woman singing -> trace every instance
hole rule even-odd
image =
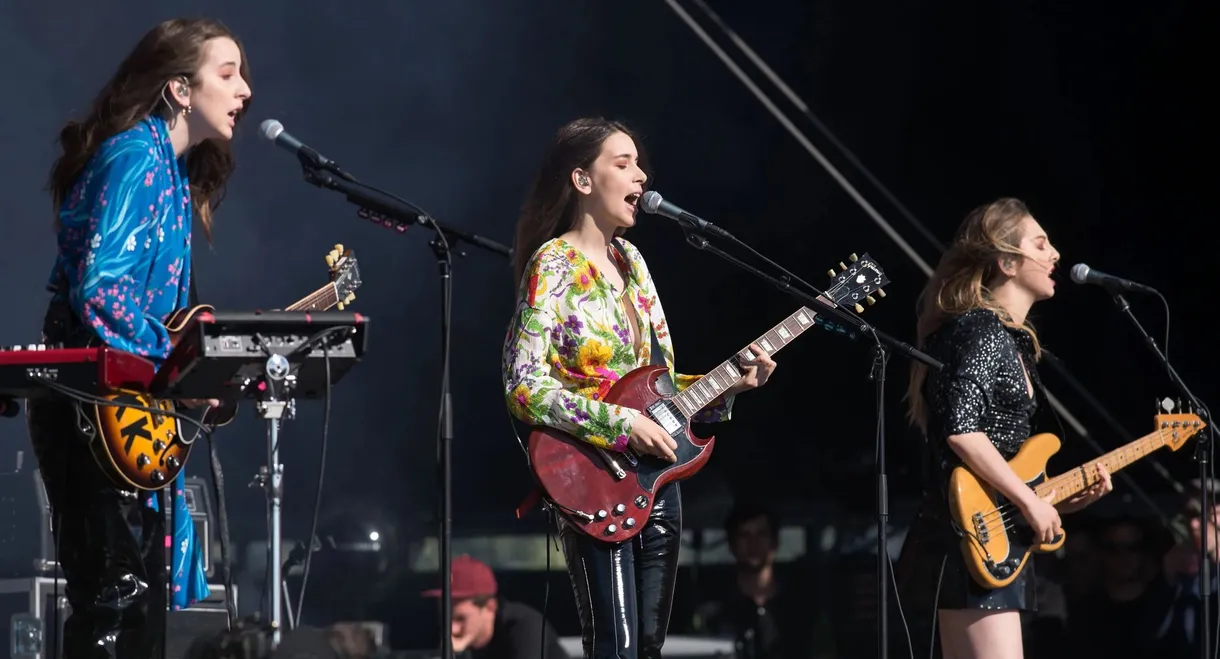
[[[602,402],[608,391],[626,373],[652,363],[667,365],[679,391],[699,378],[673,374],[673,348],[664,313],[645,261],[635,246],[616,236],[635,224],[637,205],[647,179],[634,138],[623,125],[601,119],[579,119],[561,128],[554,138],[519,219],[515,243],[518,304],[505,345],[503,372],[508,406],[515,417],[529,424],[548,426],[605,449],[623,452],[626,448],[672,461],[677,444],[661,427],[639,411]],[[658,490],[652,514],[640,533],[629,543],[611,544],[594,539],[560,521],[560,532],[579,611],[586,657],[659,657],[667,629],[677,569],[681,527],[681,499],[677,482]],[[755,344],[756,361],[742,362],[744,378],[695,420],[709,422],[727,419],[736,393],[763,385],[775,368],[775,362]]]
[[[1052,274],[1060,257],[1046,234],[1021,201],[1003,198],[969,213],[922,294],[917,334],[920,347],[945,365],[932,374],[918,361],[912,370],[908,394],[910,419],[924,432],[931,480],[925,487],[924,503],[905,543],[897,571],[903,586],[902,604],[918,611],[930,606],[938,617],[944,659],[1023,658],[1020,610],[1035,610],[1033,565],[1029,562],[1016,580],[1006,587],[985,590],[969,576],[959,549],[960,538],[949,521],[946,490],[951,469],[963,464],[1015,504],[1037,536],[1050,543],[1060,532],[1060,514],[1086,507],[1112,488],[1109,475],[1098,463],[1099,484],[1056,507],[1036,495],[1007,464],[1031,434],[1037,408],[1045,401],[1035,366],[1041,354],[1037,336],[1027,317],[1033,303],[1053,297],[1055,284]]]
[[[58,251],[49,288],[53,294],[44,325],[44,341],[80,347],[92,339],[160,364],[173,346],[162,319],[187,304],[191,296],[191,235],[194,216],[210,239],[213,207],[219,202],[233,163],[228,143],[251,97],[244,51],[230,31],[215,21],[178,19],[161,23],[143,37],[96,98],[84,120],[68,123],[59,134],[63,153],[53,166],[49,185],[57,215]],[[64,627],[64,656],[82,659],[109,657],[103,641],[116,631],[118,659],[160,658],[166,606],[165,521],[156,497],[117,489],[98,468],[79,429],[73,402],[59,395],[30,402],[27,423],[54,516],[58,557],[67,582],[66,592],[72,612]],[[176,496],[171,605],[181,609],[208,593],[202,557],[183,498]],[[128,522],[139,521],[134,535]],[[184,488],[181,474],[174,488]]]

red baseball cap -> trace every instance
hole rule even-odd
[[[453,600],[466,599],[477,597],[493,596],[497,594],[497,584],[494,574],[489,566],[467,555],[453,557],[451,565],[451,596]],[[422,597],[439,597],[443,594],[440,587],[422,592]]]

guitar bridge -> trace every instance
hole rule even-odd
[[[971,518],[975,536],[980,543],[984,545],[988,543],[990,539],[990,533],[981,513],[975,512]]]

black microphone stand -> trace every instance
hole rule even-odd
[[[696,248],[713,254],[791,295],[809,307],[820,309],[825,314],[836,317],[847,326],[857,328],[861,334],[872,336],[876,342],[870,376],[876,384],[877,408],[876,502],[877,546],[878,647],[878,656],[884,659],[888,656],[888,603],[889,559],[887,533],[888,521],[888,482],[885,453],[884,397],[885,373],[888,360],[887,347],[938,370],[943,368],[943,364],[917,349],[878,330],[846,310],[793,287],[791,282],[801,280],[781,266],[763,257],[771,265],[784,274],[783,278],[773,277],[712,245],[707,238],[700,234],[693,223],[679,219],[687,238],[687,242]],[[831,297],[817,291],[826,301]],[[736,238],[728,235],[729,240],[740,243]]]
[[[297,156],[302,165],[305,180],[313,185],[342,192],[349,202],[378,214],[381,222],[401,232],[414,225],[432,228],[436,234],[429,244],[437,260],[441,289],[441,401],[438,425],[437,460],[441,490],[439,546],[442,599],[441,659],[452,659],[452,596],[451,575],[452,495],[451,446],[454,433],[450,375],[453,243],[459,240],[507,257],[512,255],[509,248],[492,240],[442,224],[420,208],[395,196],[359,182],[332,161],[315,159],[310,153],[300,151]],[[458,256],[465,256],[465,252],[457,251]]]
[[[1127,301],[1120,292],[1112,288],[1113,299],[1121,311],[1132,322],[1143,337],[1146,343],[1165,369],[1171,381],[1189,401],[1195,413],[1199,414],[1208,425],[1208,432],[1199,435],[1196,447],[1196,459],[1199,465],[1200,483],[1200,527],[1203,540],[1199,557],[1200,572],[1199,595],[1201,603],[1200,651],[1202,659],[1212,659],[1210,650],[1211,640],[1210,592],[1211,588],[1210,565],[1207,553],[1209,520],[1215,507],[1214,494],[1209,476],[1208,465],[1215,438],[1215,425],[1210,421],[1207,407],[1198,400],[1181,379],[1161,349],[1131,311]],[[1210,493],[1213,505],[1208,506]]]

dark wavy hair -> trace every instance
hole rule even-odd
[[[246,53],[237,37],[222,23],[208,19],[178,19],[164,21],[145,34],[97,96],[87,116],[82,121],[70,121],[60,130],[59,139],[63,154],[53,164],[48,184],[56,214],[76,183],[78,177],[104,141],[131,128],[146,117],[158,111],[174,112],[176,108],[168,107],[164,91],[168,81],[184,78],[194,84],[203,61],[207,42],[215,38],[226,37],[235,41],[242,55],[239,73],[251,85]],[[187,168],[193,205],[208,239],[212,237],[212,212],[223,199],[226,182],[234,169],[234,161],[229,143],[221,141],[206,140],[191,149],[187,159]],[[250,100],[246,99],[237,121],[248,111]]]
[[[641,168],[646,169],[644,152],[636,135],[622,122],[593,117],[577,119],[561,127],[553,137],[518,219],[514,242],[514,287],[519,283],[535,251],[545,243],[571,229],[577,219],[579,206],[571,176],[575,169],[589,169],[598,156],[606,139],[617,133],[627,134],[635,142],[639,155]]]

